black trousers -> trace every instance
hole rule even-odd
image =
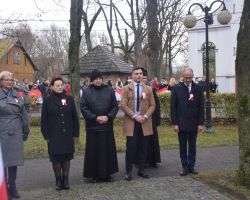
[[[182,166],[185,169],[193,169],[195,165],[196,159],[196,147],[197,131],[181,131],[178,133],[179,145],[180,155]]]
[[[16,184],[17,170],[17,166],[11,166],[13,167],[8,167],[4,168],[5,176],[7,187],[11,189],[15,189],[16,188]]]
[[[148,136],[144,136],[143,133],[142,128],[140,123],[136,122],[135,121],[133,136],[127,136],[126,149],[126,155],[125,159],[126,163],[126,170],[127,172],[131,172],[132,170],[133,164],[137,156],[138,160],[138,164],[139,170],[144,170],[145,163],[147,155],[147,150]]]

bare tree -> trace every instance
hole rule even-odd
[[[249,77],[250,71],[250,61],[249,57],[250,53],[250,20],[249,16],[250,10],[250,1],[245,0],[242,14],[240,24],[237,40],[237,47],[236,66],[237,88],[238,115],[239,140],[240,164],[239,168],[238,175],[240,182],[250,187],[250,125],[249,121],[250,117],[250,86],[249,88],[250,81]]]
[[[69,38],[68,33],[59,27],[55,25],[51,25],[47,30],[40,33],[36,38],[34,52],[30,53],[32,57],[39,69],[38,76],[42,77],[43,78],[52,78],[53,76],[60,75],[65,69],[68,64],[67,53],[68,55],[68,46]]]
[[[167,70],[170,78],[173,74],[172,65],[172,61],[176,56],[177,54],[185,49],[187,44],[187,40],[185,40],[185,30],[181,21],[185,8],[187,7],[188,1],[178,0],[158,0],[159,6],[159,29],[160,37],[162,40],[159,61],[162,67],[161,72],[162,76],[165,77],[167,76]],[[164,65],[164,55],[166,59]]]
[[[69,51],[68,57],[69,61],[69,73],[71,88],[72,95],[74,96],[78,110],[78,114],[80,115],[79,111],[80,105],[80,77],[79,56],[79,49],[81,41],[81,26],[83,11],[83,0],[71,0],[70,19],[70,30]]]
[[[143,39],[144,39],[146,35],[146,31],[145,26],[143,23],[145,22],[146,12],[145,6],[144,2],[137,0],[126,0],[126,5],[129,7],[130,11],[130,20],[127,20],[126,18],[123,14],[120,9],[113,4],[114,9],[118,14],[118,15],[125,24],[133,33],[134,40],[132,45],[134,49],[134,53],[133,57],[134,59],[132,61],[134,66],[144,66],[142,50]],[[122,34],[120,31],[117,21],[117,14],[116,17],[116,26],[118,34],[119,38],[120,36],[120,41],[122,41]],[[124,49],[125,45],[123,44],[120,48],[127,53],[128,49]],[[125,40],[125,44],[127,44],[128,40],[128,35],[124,35],[127,40]],[[125,30],[125,34],[128,34],[127,30]]]
[[[103,15],[105,19],[107,29],[110,41],[111,52],[112,51],[114,54],[114,38],[112,33],[113,25],[113,0],[110,0],[110,3],[108,4],[99,2],[101,1],[99,0],[97,0],[97,2],[99,5],[102,11]],[[109,19],[108,17],[105,11],[105,10],[104,6],[109,7]]]
[[[85,29],[84,30],[85,39],[87,46],[88,51],[91,51],[92,49],[91,35],[90,35],[95,22],[98,16],[102,10],[102,9],[100,6],[98,10],[94,15],[89,24],[88,15],[88,9],[92,2],[93,1],[89,0],[88,1],[86,5],[86,10],[83,9],[82,11],[83,17],[82,17],[84,24]]]

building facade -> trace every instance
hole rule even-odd
[[[212,77],[215,79],[218,85],[218,91],[223,93],[228,92],[236,92],[235,59],[236,61],[237,34],[238,34],[240,19],[243,7],[244,0],[224,0],[226,7],[232,15],[231,21],[226,25],[220,25],[217,19],[217,14],[222,10],[222,6],[213,12],[213,19],[214,23],[211,25],[209,25],[209,45],[210,49],[209,53],[210,81]],[[205,73],[205,24],[201,18],[194,28],[188,30],[188,63],[190,67],[194,69],[194,77],[202,77]],[[217,3],[213,5],[216,7]]]
[[[9,71],[13,73],[15,78],[20,82],[22,82],[24,78],[27,78],[29,82],[33,82],[35,78],[35,73],[37,69],[36,68],[30,57],[24,48],[20,41],[14,38],[6,38],[4,39],[0,39],[0,72],[3,71]]]

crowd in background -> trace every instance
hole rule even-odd
[[[19,82],[16,78],[14,81],[14,87],[18,92],[22,92],[22,95],[24,99],[25,105],[28,111],[29,110],[32,103],[31,95],[29,93],[30,91],[34,91],[35,90],[41,92],[35,98],[35,102],[33,102],[34,106],[40,105],[43,103],[43,99],[48,96],[51,93],[50,82],[47,78],[42,81],[38,80],[34,82],[29,82],[27,78],[24,78],[22,82]],[[159,82],[156,77],[148,81],[148,85],[157,90],[165,89],[164,91],[169,93],[172,89],[174,85],[178,84],[183,81],[182,77],[178,80],[173,77],[171,77],[169,81],[165,78],[163,78]],[[125,81],[123,82],[119,77],[114,83],[112,80],[108,80],[104,81],[106,85],[110,86],[111,87],[116,90],[122,90],[123,87],[127,85],[132,81],[131,77],[127,77]],[[197,77],[192,80],[199,85],[204,93],[206,90],[206,80],[205,76],[201,77]],[[216,83],[214,78],[212,78],[209,84],[209,88],[211,93],[217,93],[218,91],[218,84]],[[80,97],[82,94],[83,90],[87,88],[90,84],[90,80],[86,79],[81,82],[80,89]],[[64,79],[63,86],[63,87],[67,94],[70,94],[70,85],[69,81],[65,80]]]
[[[171,91],[174,85],[179,84],[177,83],[183,82],[183,78],[181,76],[179,80],[173,77],[172,76],[168,82],[166,78],[162,78],[161,81],[158,81],[156,77],[150,80],[149,79],[148,85],[157,90],[165,88],[169,91]],[[108,80],[107,79],[106,84],[116,90],[120,90],[121,89],[132,81],[131,77],[127,77],[125,81],[123,83],[119,77],[115,83],[114,84],[112,80]],[[193,79],[193,81],[201,87],[203,92],[207,91],[206,90],[206,80],[205,76],[201,77],[198,77]],[[215,93],[219,92],[218,91],[218,84],[216,83],[214,78],[213,77],[209,83],[209,86],[210,92]],[[89,81],[85,80],[82,85],[82,88],[86,88],[88,86],[88,82]]]

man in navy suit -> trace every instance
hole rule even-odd
[[[180,156],[183,169],[180,175],[185,176],[189,174],[189,173],[196,174],[198,173],[194,168],[196,160],[196,142],[197,134],[203,130],[204,118],[204,98],[202,90],[199,86],[192,81],[193,77],[193,70],[190,68],[185,68],[183,71],[183,81],[175,86],[174,87],[171,93],[170,110],[171,108],[171,119],[174,126],[174,131],[178,133],[179,144]]]

